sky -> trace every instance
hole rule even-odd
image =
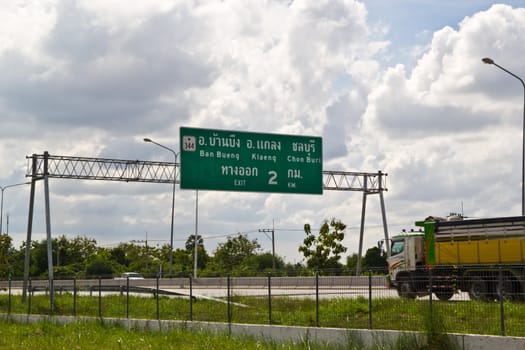
[[[8,186],[28,181],[26,155],[43,154],[172,162],[173,153],[142,140],[146,137],[179,151],[179,127],[191,127],[323,137],[323,170],[387,173],[385,205],[389,235],[394,235],[430,215],[445,216],[452,211],[476,218],[520,215],[524,89],[518,80],[494,66],[481,63],[485,56],[525,79],[525,1],[389,0],[249,0],[201,1],[156,0],[135,2],[120,0],[3,0],[0,10],[0,183],[3,189],[3,228],[18,247],[26,238],[30,186]],[[334,217],[347,225],[344,243],[350,255],[358,250],[362,197],[360,192],[326,191],[321,195],[200,191],[197,205],[195,191],[176,188],[173,248],[182,248],[187,237],[197,230],[210,253],[230,236],[241,232],[258,241],[266,252],[272,248],[268,234],[258,230],[275,228],[276,253],[292,264],[303,261],[298,249],[304,238],[304,223],[316,228]],[[172,190],[169,184],[129,183],[49,179],[52,236],[85,236],[95,239],[99,246],[112,247],[124,242],[148,240],[149,245],[169,244]],[[368,196],[364,236],[365,251],[384,237],[378,196]],[[45,240],[44,183],[37,181],[32,239]]]

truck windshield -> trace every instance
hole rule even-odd
[[[404,240],[400,240],[398,241],[394,241],[392,242],[391,253],[392,255],[396,255],[404,251]]]

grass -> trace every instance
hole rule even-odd
[[[168,331],[128,330],[121,326],[99,322],[76,322],[62,325],[50,322],[40,322],[32,324],[20,324],[3,320],[0,324],[1,337],[0,338],[0,349],[36,349],[70,350],[131,349],[135,350],[142,349],[175,349],[179,350],[200,349],[210,350],[215,349],[227,350],[250,349],[310,349],[329,350],[338,348],[326,345],[309,343],[306,339],[295,343],[291,342],[278,344],[270,340],[260,340],[248,337],[231,337],[227,335],[208,332],[190,332],[180,328],[175,328]]]
[[[391,343],[379,340],[370,347],[366,347],[360,339],[350,333],[345,344],[326,344],[313,342],[307,337],[294,342],[276,342],[270,339],[258,339],[246,336],[234,336],[206,331],[189,331],[182,328],[173,328],[166,330],[158,331],[139,329],[128,329],[122,326],[101,321],[77,321],[72,323],[62,324],[50,321],[44,321],[33,323],[18,323],[2,318],[0,322],[0,349],[32,350],[59,349],[69,350],[130,349],[136,350],[147,349],[153,350],[157,349],[168,350],[172,349],[183,350],[203,349],[210,350],[219,349],[224,350],[245,349],[300,350],[305,349],[314,350],[441,350],[445,348],[449,350],[456,350],[446,338],[434,336],[431,340],[419,340],[410,335],[401,336],[398,340]]]
[[[499,303],[470,301],[450,302],[434,301],[430,314],[429,301],[385,298],[374,299],[372,305],[372,320],[370,317],[368,299],[362,297],[353,299],[338,297],[320,300],[318,318],[320,327],[329,327],[363,329],[371,328],[378,329],[418,331],[426,332],[427,316],[439,317],[443,332],[486,334],[501,335]],[[190,320],[190,305],[187,298],[177,298],[159,297],[158,306],[155,298],[147,297],[129,296],[129,306],[125,306],[127,299],[125,295],[112,295],[104,296],[100,299],[96,296],[77,296],[75,306],[73,295],[66,293],[55,295],[55,304],[53,313],[57,315],[98,316],[105,318],[126,318],[126,311],[130,318],[175,320]],[[308,298],[272,297],[272,324],[298,326],[316,326],[316,316],[315,301]],[[230,308],[230,320],[235,323],[268,324],[270,317],[268,310],[268,299],[259,297],[233,296]],[[29,313],[50,315],[49,296],[40,294],[31,297],[30,302],[22,303],[20,296],[12,296],[9,303],[8,295],[0,295],[0,313],[25,314]],[[200,299],[192,303],[192,319],[196,321],[228,322],[228,304],[212,300]],[[504,302],[506,335],[525,336],[525,325],[522,321],[525,313],[525,303],[513,302]]]

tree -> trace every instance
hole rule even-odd
[[[97,255],[88,262],[86,266],[86,273],[85,271],[87,277],[98,277],[98,276],[107,278],[112,276],[114,272],[111,261],[102,255]]]
[[[213,261],[219,269],[222,269],[227,271],[231,271],[241,266],[244,261],[255,254],[260,247],[260,245],[256,239],[252,240],[249,240],[246,235],[239,233],[237,236],[228,238],[226,242],[219,244],[214,253]]]
[[[31,241],[31,257],[30,276],[48,276],[48,267],[47,244],[47,240],[43,240],[39,242],[37,241]]]
[[[5,278],[10,276],[13,272],[12,265],[14,258],[14,252],[12,246],[12,238],[6,234],[0,234],[0,277]]]
[[[60,265],[67,265],[75,263],[81,261],[87,260],[97,254],[98,250],[96,239],[92,239],[85,236],[77,236],[71,239],[67,239],[63,234],[57,242],[53,242],[53,245],[59,248],[60,256]]]
[[[387,273],[387,263],[385,255],[379,247],[372,247],[367,250],[364,257],[362,257],[362,264],[363,268],[373,270],[373,272]],[[358,254],[354,253],[351,255],[347,256],[347,268],[353,271],[357,268]]]
[[[67,277],[85,270],[85,263],[94,257],[97,253],[99,249],[96,244],[96,240],[88,238],[84,236],[79,236],[69,239],[64,235],[62,235],[56,239],[52,239],[53,257],[53,261],[57,277],[60,276]]]
[[[157,250],[157,256],[159,260],[160,265],[162,266],[161,268],[162,273],[166,275],[167,274],[169,273],[169,259],[170,253],[171,247],[170,249],[170,244],[166,243],[160,246]]]
[[[177,273],[178,272],[188,272],[192,271],[193,265],[192,255],[190,251],[183,249],[178,248],[173,251],[173,272]]]
[[[204,269],[209,258],[204,246],[204,241],[201,235],[197,235],[197,265],[199,269]],[[192,259],[194,259],[195,237],[194,233],[187,238],[185,245],[186,249],[191,255]]]
[[[10,265],[12,270],[12,275],[18,277],[23,276],[24,269],[25,251],[25,241],[20,245],[19,249],[13,248],[12,259],[12,261],[10,261]]]
[[[346,259],[347,263],[346,264],[348,269],[352,271],[355,271],[357,267],[358,255],[357,253],[353,253],[352,255],[348,255]]]
[[[109,250],[111,260],[114,261],[120,265],[124,266],[128,266],[130,262],[128,258],[127,259],[126,251],[125,247],[121,244],[120,245],[116,247]]]
[[[195,234],[190,234],[192,235],[189,235],[186,241],[185,246],[186,250],[191,251],[193,251],[195,246],[195,237],[197,237],[197,245],[202,247],[203,243],[204,245],[202,236],[200,235],[195,236]]]
[[[317,236],[312,233],[310,225],[308,223],[304,225],[304,230],[306,234],[303,244],[299,248],[299,252],[303,253],[308,268],[317,269],[342,268],[342,266],[339,262],[342,253],[346,252],[347,248],[343,246],[341,242],[344,238],[346,225],[340,221],[334,218],[330,222],[324,221]]]
[[[53,270],[55,277],[71,277],[85,272],[86,262],[92,259],[98,253],[99,249],[96,244],[96,240],[82,236],[78,236],[72,239],[68,239],[65,235],[62,235],[52,240],[52,258]],[[31,241],[31,257],[30,276],[48,276],[48,258],[47,239],[40,241]],[[25,243],[24,243],[17,254],[17,260],[15,270],[17,274],[23,273],[23,263],[24,259]]]
[[[263,252],[265,253],[255,254],[251,256],[244,261],[243,266],[245,270],[256,271],[264,271],[273,270],[273,262],[274,258],[271,252]],[[279,256],[275,256],[275,265],[276,269],[283,269],[285,265],[284,260]]]
[[[365,255],[364,260],[364,266],[371,269],[381,269],[381,271],[385,271],[387,266],[386,256],[383,253],[379,247],[373,247],[368,249]]]

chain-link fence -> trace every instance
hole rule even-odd
[[[99,277],[91,279],[58,279],[53,281],[32,279],[27,283],[26,293],[23,292],[24,281],[14,279],[0,281],[0,313],[92,316],[104,318],[176,319],[181,320],[303,326],[420,331],[432,330],[436,327],[445,332],[525,336],[522,276],[518,268],[492,267],[490,269],[450,270],[422,270],[417,274],[398,281],[392,286],[385,274],[373,269],[360,276],[346,275],[332,275],[333,271],[316,271],[307,276],[283,276],[284,272],[259,274],[259,277],[240,277],[227,274],[194,279],[190,276],[174,278],[115,279]]]

